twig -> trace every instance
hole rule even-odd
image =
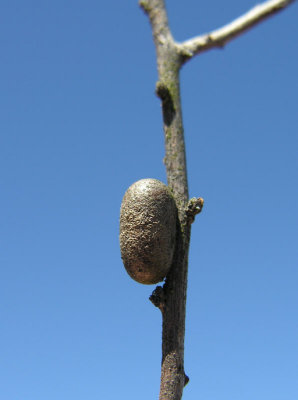
[[[181,43],[176,43],[177,50],[181,55],[183,63],[187,61],[194,56],[213,48],[221,48],[225,46],[225,44],[271,16],[279,12],[284,9],[296,0],[270,0],[258,5],[257,5],[245,14],[226,25],[209,33],[198,36]]]
[[[165,161],[168,184],[174,196],[178,211],[179,220],[177,229],[176,246],[172,265],[163,287],[158,286],[153,292],[150,298],[153,304],[162,311],[162,364],[161,373],[160,400],[181,400],[183,389],[189,379],[184,372],[184,351],[185,317],[188,265],[188,253],[191,229],[191,224],[194,220],[196,214],[200,212],[203,206],[203,199],[199,198],[188,199],[188,188],[185,149],[180,96],[180,89],[179,72],[182,65],[193,56],[211,48],[220,47],[232,39],[271,15],[286,7],[296,0],[270,0],[256,7],[246,14],[225,26],[208,34],[197,37],[181,43],[176,43],[172,36],[168,23],[164,0],[140,0],[140,5],[149,18],[156,50],[159,80],[156,86],[156,94],[161,98],[166,152]]]

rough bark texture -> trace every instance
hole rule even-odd
[[[174,196],[178,211],[176,246],[172,265],[163,287],[159,286],[154,290],[150,298],[153,304],[161,310],[163,319],[162,326],[162,358],[160,400],[181,400],[184,386],[189,380],[184,371],[184,346],[188,258],[191,225],[196,214],[201,211],[203,204],[203,198],[194,198],[188,201],[188,187],[182,115],[180,98],[179,73],[181,66],[191,58],[205,50],[222,46],[229,41],[266,18],[283,9],[296,0],[270,0],[255,8],[245,15],[228,25],[209,34],[200,36],[182,43],[175,42],[169,28],[164,0],[140,0],[140,5],[148,16],[150,20],[156,50],[159,79],[156,86],[156,92],[162,103],[163,122],[166,153],[165,157],[168,185]]]
[[[184,351],[185,317],[188,253],[190,233],[190,224],[185,211],[188,201],[188,190],[184,138],[180,98],[179,73],[181,61],[173,39],[169,30],[166,12],[163,1],[157,0],[140,2],[142,6],[148,14],[153,30],[153,35],[157,53],[159,80],[156,86],[156,93],[160,97],[162,104],[166,151],[165,162],[167,173],[168,185],[173,192],[178,210],[177,243],[170,272],[167,276],[166,281],[159,296],[161,300],[158,305],[162,312],[163,321],[162,338],[162,366],[161,377],[160,400],[177,400],[181,399],[184,385],[187,381],[184,370]]]
[[[251,10],[228,24],[220,28],[206,34],[204,34],[188,40],[182,43],[177,43],[177,47],[184,61],[185,62],[194,56],[213,48],[223,48],[227,43],[268,18],[278,13],[297,0],[269,0],[252,8]]]

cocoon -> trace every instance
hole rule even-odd
[[[139,283],[148,284],[154,284],[163,280],[171,267],[175,246],[177,215],[177,208],[173,197],[168,187],[160,181],[155,179],[143,179],[136,182],[129,187],[124,196],[122,201],[120,215],[120,244],[121,256],[126,270],[131,277]]]

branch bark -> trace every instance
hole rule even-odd
[[[281,11],[297,0],[270,0],[258,5],[257,5],[248,12],[226,25],[209,33],[198,36],[181,43],[177,43],[177,50],[181,55],[183,62],[186,62],[194,56],[213,48],[222,48],[230,41],[266,19]]]
[[[185,386],[189,379],[184,372],[184,347],[188,260],[188,255],[191,227],[195,217],[201,210],[203,206],[203,198],[194,198],[188,201],[188,187],[185,148],[180,95],[180,88],[179,71],[183,64],[195,55],[212,48],[221,47],[226,43],[268,17],[276,13],[296,0],[270,0],[256,7],[246,14],[227,25],[206,35],[199,36],[182,43],[175,42],[170,31],[164,0],[140,0],[139,4],[148,16],[150,21],[156,50],[159,80],[156,85],[156,92],[162,103],[163,123],[166,150],[165,161],[168,184],[174,196],[178,210],[179,219],[177,229],[176,247],[172,265],[163,287],[159,286],[154,290],[150,298],[153,304],[160,309],[162,316],[162,364],[161,373],[160,400],[180,400]]]

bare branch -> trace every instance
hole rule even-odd
[[[204,51],[214,48],[221,48],[228,42],[269,17],[281,11],[296,0],[270,0],[256,6],[248,12],[230,23],[214,31],[188,40],[182,43],[177,43],[177,49],[182,57],[182,63],[185,62],[194,56]]]
[[[156,46],[162,45],[168,42],[173,42],[173,40],[169,27],[167,15],[164,0],[140,0],[139,3],[140,6],[148,16],[151,24],[154,40]]]
[[[167,181],[175,200],[178,211],[175,251],[172,264],[169,272],[166,277],[163,287],[159,286],[155,289],[150,297],[151,302],[162,311],[162,361],[160,395],[159,400],[181,400],[183,389],[189,379],[184,372],[184,345],[186,301],[188,266],[188,254],[191,231],[191,225],[196,215],[203,209],[203,198],[189,199],[183,124],[180,94],[180,86],[179,71],[184,62],[203,51],[217,47],[221,47],[226,43],[263,20],[286,7],[296,0],[270,0],[254,8],[249,12],[231,23],[211,33],[197,37],[181,43],[176,43],[173,38],[169,27],[165,4],[165,0],[140,0],[139,4],[149,18],[156,49],[158,73],[158,81],[156,85],[156,93],[161,100],[162,108],[166,155],[164,160],[167,173]]]

